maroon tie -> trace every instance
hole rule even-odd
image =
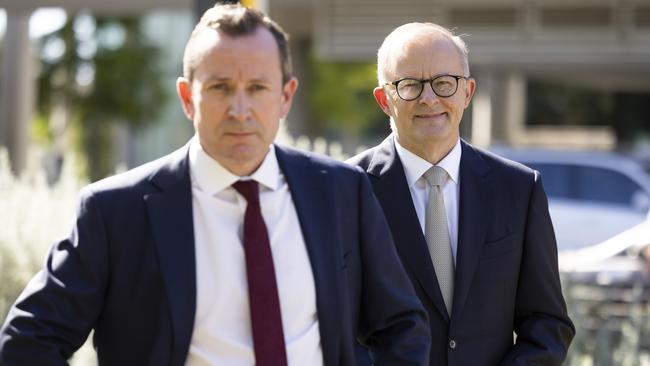
[[[252,180],[235,182],[233,186],[247,201],[247,207],[245,212],[243,241],[245,253],[252,329],[256,366],[278,366],[287,365],[283,329],[273,261],[267,230],[262,216],[259,200],[259,184]]]

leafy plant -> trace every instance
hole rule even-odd
[[[316,128],[315,135],[335,130],[343,131],[348,134],[359,136],[381,130],[383,135],[388,130],[388,119],[376,104],[372,91],[377,86],[376,67],[374,63],[354,63],[326,62],[311,60],[312,78],[308,92],[311,109],[316,119],[315,124]]]
[[[42,68],[39,78],[38,111],[40,124],[47,123],[52,144],[63,149],[70,140],[86,159],[87,174],[91,180],[99,179],[113,172],[115,164],[112,151],[113,125],[124,125],[134,131],[156,121],[167,98],[162,82],[162,70],[159,62],[160,50],[147,39],[141,29],[140,18],[134,16],[116,17],[94,17],[87,13],[78,13],[69,17],[63,28],[42,38],[40,45]]]

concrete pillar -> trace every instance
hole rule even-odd
[[[526,89],[526,79],[524,75],[518,72],[503,73],[499,72],[486,72],[478,74],[477,80],[478,85],[476,94],[473,101],[472,140],[476,145],[485,147],[495,143],[512,145],[518,143],[525,135]]]
[[[526,77],[520,73],[512,72],[505,76],[503,82],[504,90],[503,109],[504,113],[503,130],[503,136],[506,142],[511,145],[518,143],[525,132],[526,104],[527,93],[526,86]]]
[[[492,141],[492,131],[493,119],[492,106],[493,102],[492,98],[494,81],[492,74],[488,73],[476,73],[477,87],[471,106],[471,140],[474,145],[481,147],[488,147]]]
[[[6,30],[3,49],[2,74],[0,89],[0,135],[2,139],[1,143],[7,148],[12,169],[15,174],[20,174],[26,166],[28,145],[28,132],[34,104],[34,89],[35,89],[33,72],[34,64],[32,47],[29,37],[29,25],[30,11],[17,11],[7,10]]]

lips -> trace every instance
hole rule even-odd
[[[228,132],[230,133],[226,133],[226,135],[235,138],[244,138],[252,136],[256,135],[255,134],[254,132]]]
[[[429,112],[427,113],[414,114],[416,118],[431,119],[443,117],[446,113],[447,112],[432,113],[434,112]]]

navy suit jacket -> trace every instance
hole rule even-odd
[[[366,170],[390,226],[397,249],[417,293],[428,312],[432,336],[430,365],[467,365],[561,365],[576,330],[568,317],[559,279],[555,237],[548,211],[547,201],[539,173],[519,164],[478,149],[461,140],[462,148],[459,177],[459,226],[455,283],[451,319],[447,313],[424,236],[415,211],[402,164],[395,149],[393,134],[380,144],[348,161]],[[517,334],[515,343],[513,331]]]
[[[11,310],[0,335],[0,365],[62,365],[83,343],[92,328],[100,365],[184,365],[192,336],[196,303],[195,259],[191,189],[187,146],[168,156],[123,174],[97,182],[82,190],[76,222],[70,236],[52,246],[45,267],[29,284]],[[397,256],[385,219],[364,173],[359,169],[321,157],[278,146],[276,152],[279,165],[288,182],[306,244],[314,276],[322,347],[325,365],[355,365],[354,343],[356,338],[373,349],[380,365],[427,365],[430,342],[426,314]]]

